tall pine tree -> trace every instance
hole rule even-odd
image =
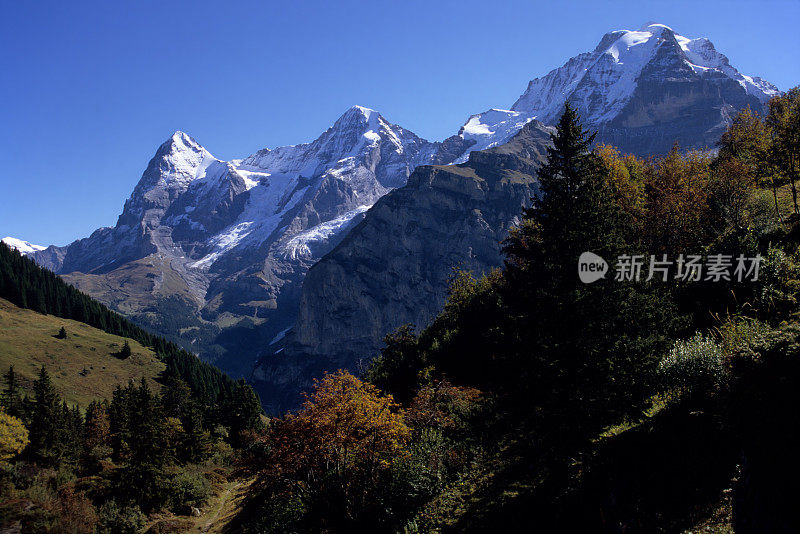
[[[595,425],[619,416],[624,409],[637,410],[648,388],[644,378],[662,344],[672,317],[670,306],[654,286],[614,281],[614,266],[619,255],[635,253],[638,245],[632,225],[602,161],[591,149],[595,136],[582,128],[577,112],[568,103],[553,135],[547,161],[538,172],[541,194],[524,213],[523,223],[505,241],[506,265],[504,297],[510,308],[508,329],[517,335],[510,345],[520,391],[528,391],[525,404],[537,406],[554,421],[562,421],[566,433],[582,432],[578,420]],[[592,252],[604,258],[610,266],[605,278],[590,284],[581,283],[578,276],[578,259],[583,252]]]
[[[34,396],[31,417],[29,450],[35,458],[49,464],[54,464],[58,462],[58,453],[56,445],[60,436],[60,429],[62,425],[62,408],[60,404],[60,400],[47,370],[43,365],[33,386]]]
[[[4,376],[5,385],[3,390],[1,402],[6,413],[15,417],[21,417],[23,413],[21,401],[19,395],[19,387],[16,374],[13,365],[11,365],[8,371]]]

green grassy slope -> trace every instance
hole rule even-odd
[[[42,314],[18,307],[6,300],[0,298],[0,372],[5,373],[10,365],[14,366],[24,390],[29,391],[41,366],[45,365],[50,373],[56,387],[69,403],[85,407],[91,400],[105,398],[110,399],[115,386],[145,377],[154,379],[166,368],[152,350],[144,347],[132,340],[128,340],[133,354],[123,361],[115,355],[123,346],[125,338],[109,334],[80,322]],[[67,338],[58,340],[55,336],[62,326],[67,330]]]

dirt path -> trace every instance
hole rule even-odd
[[[247,489],[253,481],[252,479],[237,479],[237,480],[226,482],[223,486],[222,490],[213,500],[210,508],[201,517],[197,518],[196,528],[198,532],[207,533],[219,533],[233,516],[237,510],[238,505],[244,497]]]

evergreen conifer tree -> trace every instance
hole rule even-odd
[[[15,371],[12,364],[4,377],[5,384],[2,396],[2,406],[7,414],[16,417],[21,417],[22,413],[22,407],[19,395],[19,387]]]
[[[46,462],[56,463],[58,459],[55,446],[59,437],[59,431],[62,419],[62,412],[57,392],[45,367],[42,366],[37,379],[34,383],[34,397],[32,407],[30,430],[30,441],[29,448],[34,456]]]
[[[617,257],[624,253],[635,253],[637,243],[626,213],[618,203],[608,172],[591,148],[595,136],[584,130],[574,109],[568,103],[553,135],[547,161],[538,172],[541,194],[525,212],[523,222],[505,241],[506,271],[505,300],[511,308],[509,329],[519,333],[516,342],[508,344],[513,352],[510,381],[514,381],[533,398],[526,401],[545,408],[549,414],[562,414],[553,421],[563,421],[567,432],[579,431],[578,419],[596,424],[620,415],[621,410],[638,410],[647,389],[644,379],[670,326],[670,305],[658,297],[658,288],[615,281],[613,272]],[[583,284],[578,278],[578,259],[583,252],[593,252],[608,261],[609,270],[603,278],[591,284]]]
[[[128,341],[126,339],[124,343],[124,344],[118,355],[121,359],[126,359],[130,357],[132,353],[131,348]]]

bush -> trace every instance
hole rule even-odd
[[[800,291],[800,252],[788,253],[779,248],[771,247],[761,261],[759,277],[757,284],[755,305],[758,311],[768,317],[781,320],[787,318],[797,309]]]
[[[146,518],[138,506],[126,506],[122,507],[112,500],[103,505],[99,510],[97,530],[98,534],[136,534],[143,528]]]
[[[387,489],[385,506],[397,517],[408,517],[416,512],[418,508],[431,499],[441,490],[447,478],[447,469],[446,462],[452,444],[447,441],[440,429],[425,428],[419,434],[409,448],[409,453],[398,458],[392,465],[392,472],[391,483]]]
[[[54,531],[76,534],[90,534],[94,532],[98,520],[95,509],[91,502],[84,493],[78,492],[77,494],[73,485],[67,485],[59,491],[58,526]]]
[[[724,353],[722,345],[698,333],[692,338],[685,341],[677,341],[666,357],[662,359],[658,366],[658,374],[664,390],[669,393],[685,393],[689,395],[711,391],[724,385],[727,380],[727,373],[724,362]]]
[[[758,233],[765,234],[774,231],[779,228],[779,222],[775,213],[774,202],[770,191],[757,189],[752,191],[748,204],[748,209],[754,230]]]
[[[264,499],[254,519],[241,527],[240,531],[244,534],[291,534],[307,531],[303,526],[303,518],[307,512],[302,496],[290,491],[280,491],[275,493],[266,492],[262,497]]]
[[[132,353],[132,350],[128,341],[126,340],[121,350],[117,353],[117,357],[120,359],[126,359],[130,357]]]
[[[719,330],[722,348],[727,358],[754,343],[759,343],[770,331],[768,325],[757,320],[737,319],[725,322]]]
[[[176,475],[172,480],[170,484],[170,495],[173,505],[173,511],[180,513],[185,513],[189,511],[191,507],[199,507],[206,502],[211,494],[211,487],[209,481],[200,473],[196,471],[183,470]]]
[[[29,444],[29,433],[23,422],[16,417],[6,414],[3,408],[0,406],[0,466],[3,465],[21,452]]]
[[[227,466],[232,464],[234,457],[234,450],[232,446],[224,441],[219,440],[214,442],[211,446],[210,456],[207,463],[217,466]]]

